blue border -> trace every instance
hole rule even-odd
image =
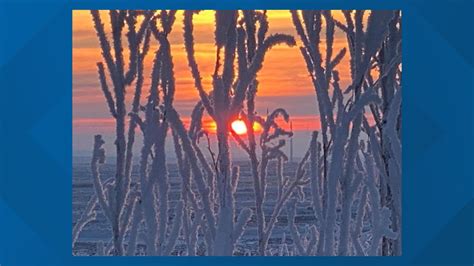
[[[341,265],[460,264],[473,265],[473,186],[472,179],[473,151],[473,52],[472,1],[373,0],[341,1],[293,0],[251,1],[145,0],[126,1],[82,0],[7,1],[0,0],[0,262],[1,266],[20,265],[176,265],[235,265],[244,263],[250,265],[286,265],[290,264]],[[332,258],[317,257],[265,258],[258,257],[218,258],[143,257],[129,258],[95,258],[73,257],[71,253],[71,159],[72,149],[71,34],[73,9],[107,9],[112,8],[233,9],[237,8],[298,9],[338,9],[342,8],[371,9],[403,9],[403,81],[404,91],[403,118],[403,255],[399,257],[355,258],[336,257]]]

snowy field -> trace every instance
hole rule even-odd
[[[73,172],[73,227],[94,191],[90,171],[90,163],[88,158],[83,157],[74,159]],[[95,255],[97,243],[101,241],[108,243],[112,234],[110,224],[105,219],[99,207],[97,210],[99,214],[97,221],[90,222],[81,234],[73,250],[73,255]],[[241,175],[236,194],[236,213],[239,213],[242,208],[247,207],[253,209],[255,204],[253,186],[249,162],[234,162],[239,165]],[[311,204],[311,194],[307,186],[304,191],[304,197],[301,202],[297,203],[295,222],[299,229],[303,233],[307,227],[315,223],[315,219]],[[234,255],[255,255],[251,253],[249,254],[249,250],[257,250],[257,231],[255,217],[252,217],[243,235],[237,243]],[[293,244],[287,226],[287,216],[284,208],[269,240],[269,248],[279,249],[283,240],[284,233],[286,237],[286,242],[291,250]],[[169,164],[168,167],[170,182],[170,192],[169,196],[170,204],[170,214],[174,213],[174,206],[180,196],[181,183],[176,164]],[[277,187],[275,165],[270,165],[269,170],[269,183],[267,189],[267,200],[264,206],[265,215],[267,219],[270,215],[275,205],[275,199],[277,192]],[[114,166],[110,164],[105,164],[102,168],[102,176],[106,178],[114,175]],[[298,163],[289,163],[284,166],[286,176],[293,176]],[[183,239],[179,239],[173,254],[177,254],[180,250],[184,249]],[[140,239],[138,247],[139,252],[143,252],[145,247],[143,239]],[[134,178],[138,178],[135,172]]]

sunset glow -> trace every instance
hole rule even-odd
[[[236,120],[232,122],[231,126],[235,133],[239,135],[243,135],[247,133],[247,127],[244,121],[242,120]]]
[[[266,55],[264,66],[258,74],[259,88],[258,86],[256,113],[261,116],[277,108],[285,108],[292,118],[294,131],[307,132],[320,129],[319,117],[317,113],[315,92],[299,49],[302,44],[297,37],[297,45],[293,47],[283,46],[276,46]],[[93,129],[99,127],[102,132],[111,132],[114,128],[114,123],[101,123],[111,117],[104,100],[97,74],[96,63],[103,60],[90,13],[85,11],[74,11],[73,20],[73,97],[74,145],[88,146],[80,144],[89,140]],[[175,107],[182,115],[183,120],[187,122],[190,118],[191,111],[199,99],[199,95],[194,85],[194,81],[188,66],[183,41],[183,15],[180,10],[177,15],[176,23],[169,37],[173,56],[176,84]],[[208,93],[212,90],[212,75],[216,58],[214,40],[214,11],[206,10],[195,16],[195,55],[201,73],[203,86]],[[268,10],[269,34],[282,33],[297,36],[292,22],[290,13],[286,10]],[[348,57],[344,57],[339,72],[341,87],[347,86],[350,79],[350,71],[347,65]],[[334,50],[338,51],[346,47],[346,37],[340,31],[336,31],[334,42]],[[216,127],[214,121],[205,115],[203,122],[203,129],[212,134],[216,133]],[[144,76],[149,78],[154,56],[147,56],[145,60]],[[107,11],[101,11],[106,31],[110,31]],[[343,22],[344,18],[340,11],[333,11],[334,18]],[[133,83],[127,92],[127,102],[131,104]],[[261,126],[256,123],[252,126],[257,134],[261,132]],[[321,49],[325,51],[325,38],[322,32],[321,37]],[[148,88],[150,84],[150,78],[144,80],[144,88]],[[151,50],[155,50],[159,45],[155,42],[151,42]],[[124,57],[128,58],[127,49],[124,49]],[[146,100],[147,94],[142,93],[142,100]]]

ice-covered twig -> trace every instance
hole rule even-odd
[[[184,204],[183,201],[178,201],[178,202],[175,207],[175,215],[173,219],[173,224],[171,228],[171,230],[167,239],[167,243],[165,247],[163,255],[167,256],[171,255],[171,253],[173,250],[176,244],[176,240],[178,239],[181,227],[182,221]]]
[[[380,246],[379,244],[383,236],[390,238],[395,239],[398,235],[391,230],[390,227],[391,222],[390,219],[390,215],[391,211],[385,207],[380,206],[380,197],[379,190],[376,186],[375,175],[375,169],[373,160],[371,156],[365,153],[366,170],[367,174],[367,184],[371,205],[370,203],[373,223],[373,227],[372,234],[373,234],[372,241],[369,251],[369,255],[373,256],[377,255],[378,250]]]
[[[360,236],[363,223],[363,219],[365,214],[365,208],[367,201],[367,186],[363,186],[361,193],[360,191],[359,203],[355,220],[355,224],[353,226],[351,233],[351,237],[353,245],[355,249],[356,253],[355,255],[360,256],[364,256],[365,254],[363,247],[362,247],[360,242],[359,237]]]
[[[318,141],[317,143],[318,132],[314,130],[310,146],[310,164],[311,182],[311,186],[312,200],[314,211],[319,222],[322,223],[324,222],[324,219],[322,211],[322,199],[319,186],[320,182],[320,178],[318,160],[317,152],[318,150]]]
[[[94,145],[92,159],[91,164],[91,168],[94,186],[99,205],[103,211],[105,216],[111,221],[112,217],[109,204],[106,198],[102,182],[100,178],[99,165],[105,163],[105,151],[103,147],[104,142],[101,135],[96,135],[94,138]]]
[[[196,60],[194,54],[194,49],[193,24],[192,19],[193,21],[193,16],[195,11],[184,11],[184,22],[183,20],[184,27],[184,38],[185,46],[187,54],[188,64],[191,70],[191,72],[195,82],[195,86],[199,93],[201,100],[203,104],[210,116],[214,116],[214,111],[210,101],[209,96],[205,91],[202,84],[201,77]]]
[[[126,253],[127,256],[134,256],[136,251],[137,242],[139,227],[143,217],[142,212],[141,205],[140,207],[141,201],[140,199],[135,199],[135,201],[133,207],[133,211],[130,228],[129,231],[129,238],[128,245]]]
[[[309,158],[310,152],[309,149],[303,157],[299,163],[293,181],[287,185],[286,189],[281,197],[276,204],[269,221],[266,225],[265,228],[262,241],[260,243],[260,250],[265,250],[270,236],[276,221],[284,205],[288,199],[293,193],[295,188],[298,186],[307,184],[310,180],[304,180],[305,174],[304,166]]]
[[[288,226],[294,245],[295,243],[296,250],[300,256],[306,255],[306,251],[301,241],[301,237],[296,226],[294,222],[296,214],[296,200],[294,199],[290,199],[287,204],[286,207],[288,219]]]
[[[111,114],[114,117],[116,117],[115,103],[112,95],[107,84],[107,82],[106,78],[103,64],[100,62],[98,63],[97,63],[99,78],[102,90]]]
[[[74,247],[75,244],[79,236],[79,235],[85,226],[89,223],[95,220],[97,216],[95,211],[94,210],[97,204],[97,196],[95,195],[93,196],[92,196],[87,205],[81,216],[78,220],[73,228],[72,235],[72,246]]]
[[[249,221],[252,215],[252,210],[248,208],[243,208],[239,214],[236,222],[234,225],[234,229],[232,234],[234,243],[236,243],[238,240],[242,235],[244,231],[248,221]]]
[[[210,208],[211,204],[209,200],[209,189],[204,180],[201,170],[197,164],[198,160],[194,151],[190,140],[182,122],[179,117],[179,114],[173,109],[168,109],[168,120],[180,138],[183,146],[183,150],[189,158],[188,162],[191,164],[191,169],[194,176],[195,181],[203,202],[203,206],[206,217],[207,224],[212,236],[216,235],[215,234],[215,219],[213,210]]]

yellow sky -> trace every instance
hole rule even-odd
[[[269,51],[266,55],[263,68],[258,74],[259,86],[257,97],[257,111],[261,113],[280,107],[286,108],[302,128],[306,130],[314,129],[318,126],[317,117],[317,108],[314,89],[307,71],[306,66],[299,50],[300,43],[291,20],[291,16],[288,10],[268,10],[267,14],[269,22],[269,34],[276,33],[283,33],[293,35],[298,43],[297,47],[278,46]],[[110,118],[100,87],[97,74],[96,63],[102,61],[101,53],[89,11],[73,11],[73,108],[74,130],[75,134],[86,132],[99,125],[106,127],[104,121]],[[184,117],[188,116],[198,99],[198,94],[188,67],[183,41],[183,35],[182,12],[178,12],[176,21],[169,37],[171,44],[176,84],[175,106]],[[204,87],[211,91],[211,75],[214,69],[215,58],[214,35],[214,11],[202,11],[194,18],[194,28],[196,57],[203,80]],[[347,55],[338,67],[343,85],[348,83],[350,76]],[[145,61],[145,85],[144,90],[146,93],[154,53],[149,53]],[[346,38],[337,30],[334,47],[334,54],[346,46]],[[106,31],[111,32],[107,12],[102,12],[102,19],[106,27]],[[333,16],[343,22],[342,14],[338,11],[332,11]],[[153,39],[151,51],[156,51],[157,45]],[[324,34],[321,34],[322,42],[321,48],[324,52]]]
[[[312,86],[303,60],[297,47],[277,46],[267,53],[264,66],[258,77],[260,84],[258,96],[309,95],[315,94]],[[74,11],[73,22],[73,73],[79,78],[84,78],[90,83],[97,83],[97,77],[93,75],[96,71],[95,63],[102,60],[89,11]],[[211,76],[215,60],[215,52],[213,32],[214,16],[214,11],[204,11],[195,17],[196,56],[206,89],[211,87]],[[172,44],[172,53],[174,58],[177,87],[177,100],[197,99],[196,89],[192,85],[193,81],[187,66],[186,56],[182,42],[182,15],[178,13],[176,22],[170,37]],[[289,11],[275,11],[270,10],[267,14],[269,19],[270,27],[269,33],[284,33],[296,35],[292,25]],[[75,94],[74,101],[79,102],[84,99],[89,99],[101,91],[97,89],[95,93],[88,91],[87,95]],[[335,50],[336,52],[347,44],[345,38],[336,39]],[[342,79],[348,79],[348,71],[341,71]],[[102,17],[108,29],[108,16],[104,13]],[[152,56],[147,56],[146,66],[151,66]],[[335,18],[339,12],[334,12]],[[81,80],[74,80],[80,83]]]

